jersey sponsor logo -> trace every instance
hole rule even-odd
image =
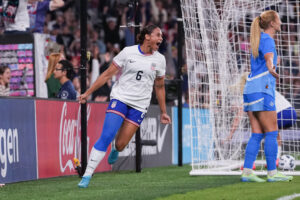
[[[113,101],[111,105],[111,108],[115,108],[117,104],[117,101]]]
[[[137,61],[131,59],[130,58],[129,63],[133,63]]]

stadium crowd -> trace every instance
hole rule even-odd
[[[134,35],[134,28],[127,25],[134,22],[134,16],[138,16],[141,26],[143,27],[149,24],[155,24],[161,26],[164,36],[164,41],[161,45],[159,51],[166,56],[167,62],[166,79],[174,79],[176,75],[177,49],[176,40],[177,42],[177,25],[176,16],[177,18],[176,5],[173,1],[169,0],[159,1],[161,0],[139,0],[138,9],[134,10],[134,1],[116,0],[89,0],[88,2],[87,49],[91,54],[91,58],[88,64],[88,73],[87,88],[91,85],[98,75],[104,71],[109,65],[112,59],[123,47],[135,44]],[[55,42],[60,46],[59,51],[64,54],[66,59],[70,61],[74,67],[74,71],[79,75],[80,55],[80,7],[77,1],[73,0],[65,0],[63,5],[61,0],[44,0],[43,2],[48,1],[56,3],[56,7],[51,8],[51,2],[49,8],[43,9],[44,14],[42,17],[44,21],[42,29],[32,22],[32,15],[40,16],[39,11],[36,7],[41,7],[36,0],[28,0],[27,8],[30,18],[30,29],[25,31],[38,32],[49,34],[49,41]],[[93,100],[108,101],[110,89],[117,77],[115,77],[106,85],[93,94]],[[78,79],[75,79],[74,85],[76,90],[80,93],[80,85]],[[8,31],[7,26],[1,29],[2,34]],[[19,9],[23,6],[20,0]]]
[[[164,37],[164,41],[161,45],[159,51],[165,55],[167,63],[166,76],[166,80],[172,80],[176,77],[177,71],[177,5],[171,0],[139,0],[138,9],[134,10],[134,1],[122,0],[88,0],[87,50],[91,52],[91,58],[88,64],[87,88],[95,81],[97,76],[105,70],[109,65],[112,59],[123,47],[133,45],[134,43],[134,27],[127,26],[134,22],[134,16],[138,17],[142,27],[149,24],[155,24],[161,27]],[[30,32],[41,32],[49,35],[49,40],[59,45],[59,51],[65,55],[65,58],[71,62],[77,75],[74,79],[73,83],[78,93],[80,93],[79,75],[80,57],[80,26],[79,19],[80,7],[77,1],[73,0],[64,0],[62,5],[62,0],[42,0],[47,1],[56,2],[56,5],[43,10],[43,18],[42,28],[38,28],[30,23]],[[299,28],[300,3],[293,0],[286,0],[274,8],[279,11],[283,24],[280,42],[281,41],[279,54],[281,58],[280,76],[285,77],[280,80],[281,86],[279,89],[282,94],[286,94],[286,98],[295,105],[295,107],[300,109],[300,102],[299,57],[300,52],[299,45],[299,37],[297,33]],[[95,92],[92,96],[92,100],[101,101],[108,101],[111,87],[118,76],[115,76],[104,86]],[[240,46],[234,47],[234,51],[249,53],[249,38],[241,34],[231,38]],[[30,16],[35,14],[33,7],[37,6],[38,1],[34,0],[23,0],[28,3],[26,10]],[[187,95],[187,68],[185,64],[182,70],[184,74],[184,82],[183,93]],[[246,60],[242,56],[237,58],[239,66],[250,63],[242,63]],[[250,26],[253,16],[249,15],[246,19],[247,28]],[[0,34],[4,33],[6,29],[0,28]],[[286,34],[288,30],[290,34]],[[218,0],[216,2],[222,2]]]

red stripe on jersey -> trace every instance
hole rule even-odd
[[[112,61],[112,64],[119,69],[122,68],[114,61]]]

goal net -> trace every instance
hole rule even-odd
[[[277,90],[299,111],[300,92],[299,65],[300,61],[299,50],[299,35],[298,35],[300,12],[299,4],[294,1],[266,0],[181,0],[182,13],[184,26],[189,83],[190,119],[191,123],[192,165],[191,175],[241,174],[241,168],[243,164],[246,144],[251,134],[251,131],[247,115],[243,111],[243,105],[241,77],[250,71],[250,28],[252,20],[263,11],[269,9],[276,10],[280,14],[282,22],[282,30],[276,37],[276,48],[281,61],[278,65],[280,77],[277,86]],[[300,121],[296,120],[295,124],[287,130],[280,130],[282,154],[292,155],[299,166],[300,131],[298,128]],[[255,164],[257,174],[266,174],[263,146],[263,141]],[[299,174],[298,168],[283,172],[286,174]]]

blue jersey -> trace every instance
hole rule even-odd
[[[76,100],[76,91],[71,81],[69,80],[63,84],[60,89],[58,93],[57,97],[61,99]]]
[[[30,29],[34,32],[43,33],[43,29],[45,21],[46,15],[50,8],[50,0],[45,0],[43,1],[37,2],[34,4],[30,5],[28,11],[29,9],[30,23]]]
[[[277,52],[276,52],[274,39],[272,38],[267,34],[262,32],[261,35],[259,47],[259,54],[257,58],[255,59],[251,53],[251,72],[248,77],[247,80],[244,90],[244,94],[251,94],[259,92],[265,93],[274,97],[275,97],[276,79],[273,75],[270,74],[266,65],[266,61],[264,57],[265,54],[269,53],[273,53],[274,57],[273,58],[273,63],[276,69],[277,67]]]

